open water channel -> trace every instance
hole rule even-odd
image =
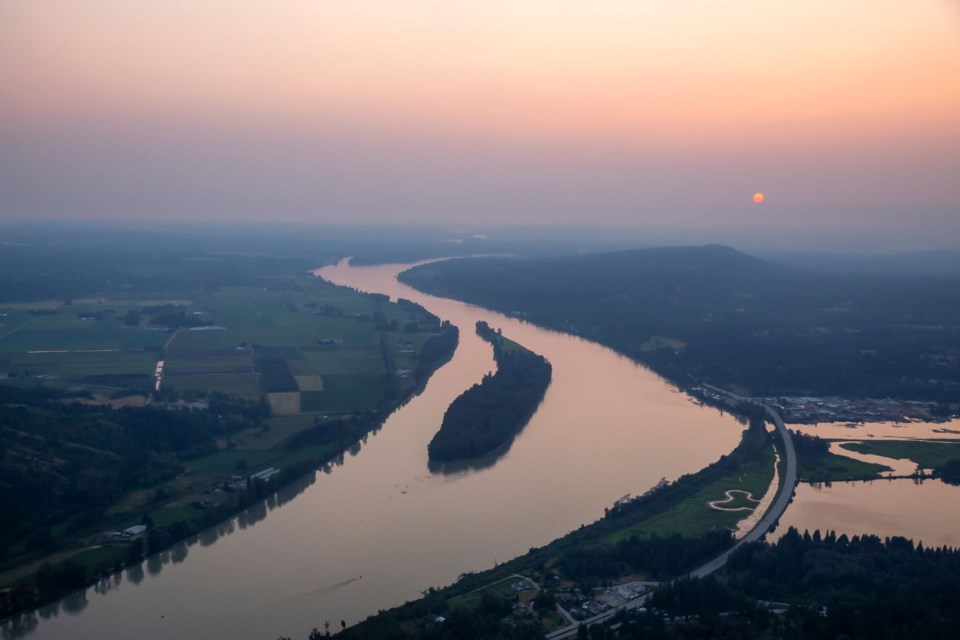
[[[4,637],[96,639],[111,638],[165,639],[225,638],[269,640],[282,635],[300,639],[329,620],[332,630],[419,596],[422,589],[452,583],[462,572],[480,570],[523,553],[601,516],[604,509],[626,493],[639,494],[660,481],[698,470],[735,447],[743,427],[733,417],[696,404],[647,369],[600,345],[466,304],[421,293],[396,281],[396,274],[412,265],[350,266],[346,262],[319,270],[319,275],[335,283],[412,300],[461,328],[461,342],[452,360],[434,374],[423,393],[390,416],[382,428],[338,465],[281,492],[278,496],[223,525],[86,590],[78,592],[3,629]],[[495,368],[491,348],[473,333],[476,321],[483,320],[552,361],[553,381],[540,408],[506,454],[488,466],[449,474],[430,473],[425,450],[451,400]],[[853,489],[836,498],[833,509],[807,508],[817,502],[800,495],[783,518],[798,527],[829,525],[863,494]],[[894,522],[897,506],[894,500],[880,519]],[[849,526],[871,527],[878,520],[865,517]]]
[[[452,583],[462,572],[485,569],[543,544],[603,515],[603,510],[626,493],[641,493],[663,479],[698,470],[735,447],[743,427],[733,417],[695,404],[650,371],[597,344],[462,303],[426,295],[397,282],[395,275],[410,265],[353,267],[343,263],[320,270],[319,275],[336,283],[414,301],[461,328],[461,342],[452,360],[435,373],[422,393],[399,410],[351,456],[286,500],[274,501],[169,552],[38,612],[4,634],[38,639],[167,638],[226,638],[270,640],[282,635],[300,639],[329,620],[332,629],[419,596],[422,589]],[[490,467],[448,475],[430,473],[426,449],[450,401],[495,368],[490,346],[473,333],[476,321],[483,320],[552,361],[553,381],[540,408],[507,453]]]
[[[960,546],[960,488],[934,479],[919,481],[909,479],[879,480],[864,482],[837,482],[825,485],[798,484],[792,503],[782,517],[774,537],[778,537],[791,526],[804,530],[825,532],[831,530],[849,535],[871,533],[882,537],[903,536],[928,546]],[[917,422],[856,424],[836,423],[790,426],[796,430],[808,434],[839,441],[904,440],[945,440],[960,441],[960,419],[945,423],[925,423]],[[916,462],[906,459],[893,459],[849,452],[837,447],[838,442],[831,446],[832,451],[861,460],[887,465],[895,475],[912,474],[917,466]]]

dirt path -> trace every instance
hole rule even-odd
[[[752,492],[736,489],[725,491],[725,498],[708,502],[708,506],[713,509],[720,511],[727,511],[731,512],[744,511],[755,511],[755,506],[731,507],[727,507],[723,505],[733,503],[736,499],[735,494],[741,494],[749,501],[759,504],[760,500],[754,498]]]

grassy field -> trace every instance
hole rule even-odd
[[[394,356],[397,368],[411,368],[416,365],[418,355],[421,350],[430,337],[429,333],[419,332],[398,332],[387,334],[386,336],[388,348],[390,348]]]
[[[303,356],[317,374],[324,377],[337,375],[382,374],[384,370],[384,362],[378,345],[365,348],[304,348]]]
[[[201,347],[232,347],[254,343],[263,346],[313,345],[323,340],[342,340],[345,345],[376,345],[377,331],[371,320],[361,321],[357,314],[372,318],[375,303],[359,295],[350,306],[357,311],[349,314],[343,307],[344,296],[324,286],[315,284],[305,291],[299,290],[268,291],[261,289],[236,287],[197,297],[190,306],[190,312],[201,312],[204,322],[227,328],[223,331],[180,331],[174,344],[174,348]],[[333,304],[343,315],[332,316],[320,315],[318,310]]]
[[[256,398],[262,395],[257,375],[253,373],[238,373],[235,374],[181,375],[164,376],[164,387],[179,391],[197,391],[205,393],[218,392],[234,396],[248,398]]]
[[[236,373],[253,372],[253,367],[250,350],[241,347],[230,349],[169,349],[165,361],[164,375],[188,375]]]
[[[168,337],[165,332],[141,327],[126,326],[123,321],[125,314],[133,308],[126,304],[120,305],[106,303],[87,305],[62,305],[44,310],[42,315],[28,311],[6,311],[7,316],[0,318],[5,323],[0,332],[0,352],[46,350],[136,349],[146,347],[161,347]]]
[[[798,478],[802,481],[824,482],[879,477],[880,473],[890,471],[889,467],[877,464],[869,463],[827,452],[816,456],[804,455],[798,455]]]
[[[334,286],[314,278],[294,275],[270,278],[268,286],[252,287],[231,286],[203,293],[171,292],[171,296],[152,300],[91,298],[69,304],[53,301],[4,306],[0,316],[0,375],[6,383],[24,387],[84,388],[107,395],[116,390],[131,388],[146,394],[155,386],[154,373],[158,360],[164,361],[161,389],[195,395],[217,392],[250,399],[269,393],[298,393],[300,399],[283,404],[310,413],[364,411],[378,407],[390,386],[381,341],[392,354],[391,368],[415,370],[420,350],[432,332],[432,321],[411,305],[398,305]],[[155,326],[165,314],[180,314],[185,325],[174,329]],[[401,379],[396,386],[403,390],[413,384]]]
[[[11,357],[9,361],[11,367],[17,370],[29,371],[34,374],[58,375],[67,379],[75,379],[91,375],[114,374],[135,374],[152,375],[158,359],[158,353],[147,351],[73,351],[40,353],[32,352],[20,352]]]
[[[379,343],[384,339],[393,353],[392,367],[415,370],[420,350],[430,335],[419,327],[425,321],[407,306],[393,305],[304,276],[273,277],[269,287],[228,287],[191,296],[182,291],[166,299],[143,301],[93,298],[69,305],[56,301],[6,306],[0,319],[0,370],[9,384],[66,388],[79,385],[97,389],[135,388],[146,394],[153,386],[157,360],[164,360],[163,389],[205,394],[215,392],[251,399],[268,392],[302,392],[300,410],[310,412],[370,410],[381,402],[388,387],[386,367]],[[180,326],[175,332],[152,326],[154,318],[165,312],[181,313],[192,326]],[[129,313],[137,313],[139,320],[131,325],[124,321]],[[382,331],[377,322],[390,323],[396,330]]]
[[[951,459],[960,459],[960,442],[952,441],[871,441],[867,442],[845,443],[842,447],[859,453],[870,454],[897,459],[905,459],[910,460],[927,469],[934,468]]]
[[[379,341],[384,340],[393,354],[395,368],[415,369],[419,351],[431,335],[426,331],[379,331],[375,318],[405,328],[424,320],[408,307],[388,304],[307,278],[297,278],[297,289],[285,288],[275,290],[235,287],[196,297],[188,307],[188,313],[222,329],[205,331],[180,329],[169,345],[164,384],[175,390],[217,391],[247,397],[256,395],[251,378],[234,374],[249,366],[256,370],[259,393],[300,392],[300,412],[314,413],[368,410],[379,406],[388,387],[386,368]]]
[[[324,377],[324,391],[301,392],[301,399],[302,411],[306,412],[327,411],[337,412],[355,409],[372,409],[376,407],[382,398],[385,390],[385,374],[369,374],[367,375],[351,375],[329,376]]]
[[[540,619],[545,633],[549,633],[568,625],[567,620],[558,612],[552,611],[547,613],[541,614]]]
[[[19,352],[0,353],[0,369],[7,377],[3,382],[20,386],[47,386],[61,388],[84,387],[94,390],[105,389],[135,388],[146,394],[153,384],[153,375],[159,352],[142,350],[126,351],[62,351],[41,353]]]
[[[615,532],[607,538],[606,542],[613,543],[636,534],[647,536],[655,534],[666,535],[678,532],[686,536],[698,536],[709,530],[721,527],[734,529],[739,521],[750,514],[746,511],[723,511],[711,508],[708,502],[726,499],[727,490],[749,491],[755,499],[760,500],[769,487],[774,477],[775,453],[772,446],[764,449],[764,453],[747,462],[736,472],[723,476],[671,508],[633,525]],[[752,506],[756,504],[740,498],[733,504],[721,505],[725,507]]]
[[[129,302],[94,301],[89,304],[46,303],[23,305],[6,305],[0,313],[0,371],[10,383],[20,386],[48,386],[62,388],[81,386],[112,389],[132,387],[146,391],[150,388],[154,369],[162,347],[170,336],[166,332],[138,326],[128,326],[123,322],[125,314],[133,308]]]
[[[275,416],[265,419],[268,429],[251,430],[237,435],[230,439],[238,448],[244,450],[270,449],[278,445],[297,433],[311,427],[314,423],[315,417],[306,415],[298,415],[294,416]]]
[[[126,545],[113,546],[109,545],[105,545],[85,550],[72,557],[73,561],[82,565],[90,571],[101,571],[106,572],[111,570],[116,563],[122,561],[126,554]]]
[[[452,598],[447,603],[452,610],[458,608],[472,610],[476,608],[484,595],[489,595],[498,599],[518,593],[513,589],[512,585],[522,580],[514,576],[510,576],[499,581],[493,583],[481,589]]]

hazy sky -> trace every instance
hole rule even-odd
[[[570,223],[662,229],[743,229],[822,231],[904,239],[904,245],[960,246],[960,3],[956,0],[540,0],[272,0],[0,0],[0,215],[4,218],[126,218],[429,222],[505,224]],[[762,206],[750,202],[755,190],[768,195]]]

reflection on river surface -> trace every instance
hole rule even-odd
[[[792,503],[782,518],[774,537],[778,538],[790,525],[802,530],[831,530],[848,534],[874,533],[882,537],[900,535],[928,545],[960,545],[960,511],[954,507],[960,503],[960,487],[948,485],[937,480],[926,480],[921,483],[901,479],[845,483],[839,482],[824,486],[799,485]],[[790,425],[791,429],[823,438],[858,441],[883,440],[957,440],[960,436],[960,419],[942,423],[867,423],[863,424],[829,423],[814,425]],[[892,468],[886,475],[905,475],[914,473],[918,465],[912,461],[858,453],[843,449],[836,442],[831,444],[831,452],[867,462],[882,464]]]
[[[956,419],[948,422],[936,423],[908,422],[854,423],[823,423],[812,425],[788,424],[789,429],[806,434],[828,439],[858,440],[873,439],[924,439],[935,440],[960,439],[960,420]]]
[[[305,637],[313,627],[352,621],[419,596],[421,588],[453,582],[461,572],[483,569],[527,551],[601,516],[604,508],[626,493],[641,493],[661,480],[697,470],[734,448],[743,427],[732,417],[693,403],[649,371],[607,349],[575,337],[549,331],[469,305],[425,295],[396,282],[401,265],[354,268],[344,264],[320,270],[324,278],[360,289],[410,299],[461,328],[461,344],[452,360],[435,374],[423,393],[397,412],[360,448],[286,504],[265,505],[137,568],[37,613],[22,624],[30,638],[248,638]],[[476,320],[483,320],[552,361],[553,381],[540,408],[503,458],[480,470],[467,468],[450,475],[430,473],[425,450],[450,402],[494,367],[491,348],[473,332]]]
[[[791,525],[801,531],[818,529],[822,532],[830,530],[849,535],[871,533],[882,537],[903,536],[928,546],[960,546],[960,509],[955,508],[960,502],[960,487],[948,485],[938,480],[926,480],[922,482],[902,480],[877,480],[868,482],[838,483],[820,487],[804,484],[798,485],[793,502],[781,519],[774,538],[779,538]]]

